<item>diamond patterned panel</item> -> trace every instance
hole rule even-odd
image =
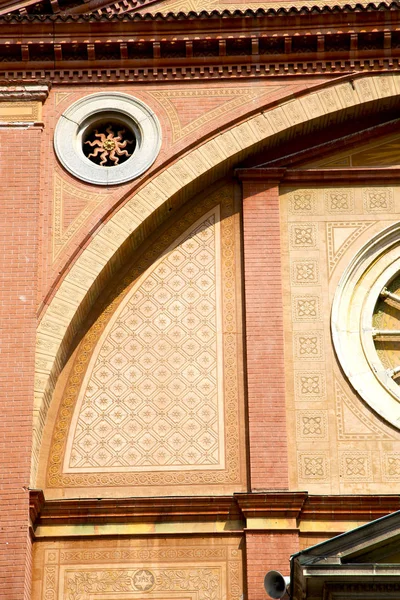
[[[221,330],[219,323],[220,310],[216,282],[220,280],[219,239],[219,218],[217,207],[188,231],[141,278],[128,294],[106,328],[92,357],[75,410],[64,466],[66,472],[127,470],[215,468],[223,467],[223,450],[222,393],[219,388],[218,359]]]

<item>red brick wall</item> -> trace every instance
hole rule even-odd
[[[28,493],[31,453],[35,334],[36,325],[35,302],[37,271],[36,267],[40,180],[39,173],[41,130],[37,128],[2,128],[0,132],[0,146],[2,170],[2,189],[0,207],[0,312],[1,331],[0,376],[1,380],[0,461],[0,598],[16,600],[30,598],[31,576],[31,550],[28,532],[29,518],[29,502]]]
[[[279,205],[279,189],[275,184],[243,181],[243,217],[246,327],[249,428],[251,490],[288,489],[288,467],[285,398],[283,320]]]
[[[160,153],[154,164],[142,177],[126,184],[106,189],[101,186],[92,186],[73,177],[58,163],[53,148],[54,129],[61,114],[74,102],[86,95],[109,90],[107,85],[61,85],[54,84],[43,107],[43,120],[45,124],[42,162],[44,213],[43,217],[44,229],[41,263],[39,274],[39,303],[45,300],[47,304],[59,283],[59,274],[86,242],[88,235],[97,230],[99,224],[108,218],[108,213],[124,198],[131,195],[141,182],[160,168],[168,166],[179,156],[208,136],[212,137],[239,118],[244,118],[249,111],[264,110],[269,103],[274,103],[282,99],[282,88],[273,81],[243,82],[236,80],[222,83],[209,81],[184,83],[155,83],[148,87],[141,84],[119,85],[118,91],[130,94],[145,102],[156,114],[161,124],[163,141]],[[54,173],[80,192],[103,195],[92,212],[71,235],[57,257],[53,261],[52,234],[54,211]],[[243,103],[233,106],[227,103],[232,101],[232,97],[216,99],[213,95],[219,90],[223,93],[230,90],[260,91],[250,103],[245,95]],[[323,82],[322,78],[311,77],[285,83],[284,95],[292,96],[307,88]],[[63,224],[66,229],[71,223],[70,214],[79,214],[83,199],[70,194],[65,198]],[[216,115],[211,109],[214,102],[219,106],[226,105],[226,109]],[[183,89],[186,96],[176,97],[167,95],[177,93]],[[193,131],[185,132],[184,128],[191,123],[195,125]],[[162,92],[164,99],[152,96],[154,92]],[[198,96],[202,92],[207,92],[206,96]],[[173,132],[173,123],[178,131]]]
[[[262,532],[246,532],[246,552],[247,572],[248,600],[266,600],[268,597],[265,592],[263,583],[265,574],[271,570],[276,570],[280,572],[285,576],[289,576],[290,572],[289,557],[299,550],[298,536],[297,532],[284,532],[280,531],[272,532]]]

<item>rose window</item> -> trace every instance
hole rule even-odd
[[[138,177],[148,169],[156,159],[161,146],[161,129],[157,118],[153,111],[141,101],[128,94],[117,92],[101,92],[96,94],[85,96],[73,103],[60,117],[56,127],[54,139],[54,148],[61,165],[74,176],[89,183],[97,185],[112,185],[121,184]]]
[[[380,416],[396,427],[400,429],[400,254],[399,250],[400,238],[400,223],[396,223],[376,235],[364,247],[359,250],[344,272],[336,290],[332,311],[332,335],[336,353],[342,368],[353,388]]]

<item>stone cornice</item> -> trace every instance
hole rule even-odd
[[[235,175],[242,181],[259,181],[282,183],[311,183],[315,184],[319,182],[328,183],[359,183],[365,181],[384,182],[398,180],[400,176],[400,167],[390,167],[384,168],[380,167],[374,168],[341,167],[341,168],[290,169],[264,168],[259,168],[239,169],[235,170]]]
[[[171,522],[216,521],[237,520],[241,518],[240,512],[234,499],[229,496],[217,497],[172,497],[158,498],[72,499],[49,500],[40,504],[32,502],[36,506],[40,506],[36,513],[36,523],[47,526],[51,525],[70,524],[97,523],[96,524],[133,522],[150,523],[166,521]],[[32,490],[31,495],[35,498],[40,497],[39,490]]]
[[[87,524],[98,525],[113,523],[212,522],[233,522],[238,523],[257,518],[284,520],[291,519],[298,523],[308,520],[317,521],[363,521],[367,522],[400,509],[400,495],[370,496],[326,496],[310,495],[306,492],[274,492],[238,493],[232,496],[135,498],[63,499],[45,500],[42,490],[30,490],[30,510],[32,523],[36,526],[54,526]]]
[[[0,17],[0,78],[31,79],[45,79],[61,82],[68,82],[181,80],[310,75],[322,73],[336,76],[360,71],[397,70],[400,63],[400,40],[398,31],[398,3],[353,8],[349,6],[333,9],[300,10],[294,9],[223,12],[155,15],[132,13],[108,16],[94,15],[12,15]]]
[[[236,494],[235,498],[246,519],[253,518],[298,518],[308,497],[307,492],[278,492],[276,493],[248,493]]]
[[[205,10],[197,12],[192,10],[185,13],[184,11],[174,12],[137,13],[123,12],[118,13],[108,12],[101,13],[95,9],[114,4],[112,0],[92,0],[86,8],[85,15],[68,7],[63,10],[57,9],[37,13],[29,13],[26,9],[32,4],[37,4],[36,0],[15,0],[9,2],[0,11],[3,19],[9,21],[27,22],[40,21],[71,21],[88,20],[92,21],[107,20],[123,20],[127,18],[134,20],[143,20],[166,21],[188,19],[216,19],[232,17],[237,19],[246,18],[259,18],[263,16],[276,16],[283,18],[289,16],[348,13],[370,12],[392,10],[397,11],[400,7],[400,3],[396,0],[392,2],[350,2],[342,4],[327,5],[323,4],[297,7],[292,4],[288,6],[283,5],[278,8],[274,7],[242,10],[216,9],[209,12]],[[128,11],[133,8],[128,6]],[[91,8],[92,12],[88,12]]]
[[[359,495],[329,496],[315,495],[309,495],[303,506],[300,517],[304,520],[330,520],[370,521],[399,510],[400,508],[400,495],[394,495],[373,496]]]
[[[235,498],[245,518],[263,517],[268,518],[295,518],[298,522],[304,520],[314,520],[327,521],[331,520],[350,521],[369,521],[400,509],[400,495],[372,496],[356,495],[334,496],[310,495],[306,492],[259,492],[257,493],[249,493],[235,494]]]
[[[42,83],[36,82],[27,82],[23,83],[8,81],[0,81],[0,102],[31,102],[33,101],[42,103],[47,99],[51,85],[49,82]]]
[[[34,524],[38,518],[41,512],[44,505],[45,501],[44,495],[42,490],[35,489],[29,491],[29,503],[30,519],[32,524]]]
[[[282,168],[267,167],[265,168],[240,168],[235,170],[235,174],[239,180],[244,181],[264,181],[273,183],[274,182],[279,183],[285,176],[286,172],[286,168],[280,167]]]

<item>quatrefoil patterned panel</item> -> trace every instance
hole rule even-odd
[[[220,308],[220,291],[216,282],[221,282],[219,208],[215,207],[170,247],[135,284],[107,325],[93,354],[76,404],[64,461],[64,472],[138,471],[145,470],[215,469],[224,467],[223,402]]]

